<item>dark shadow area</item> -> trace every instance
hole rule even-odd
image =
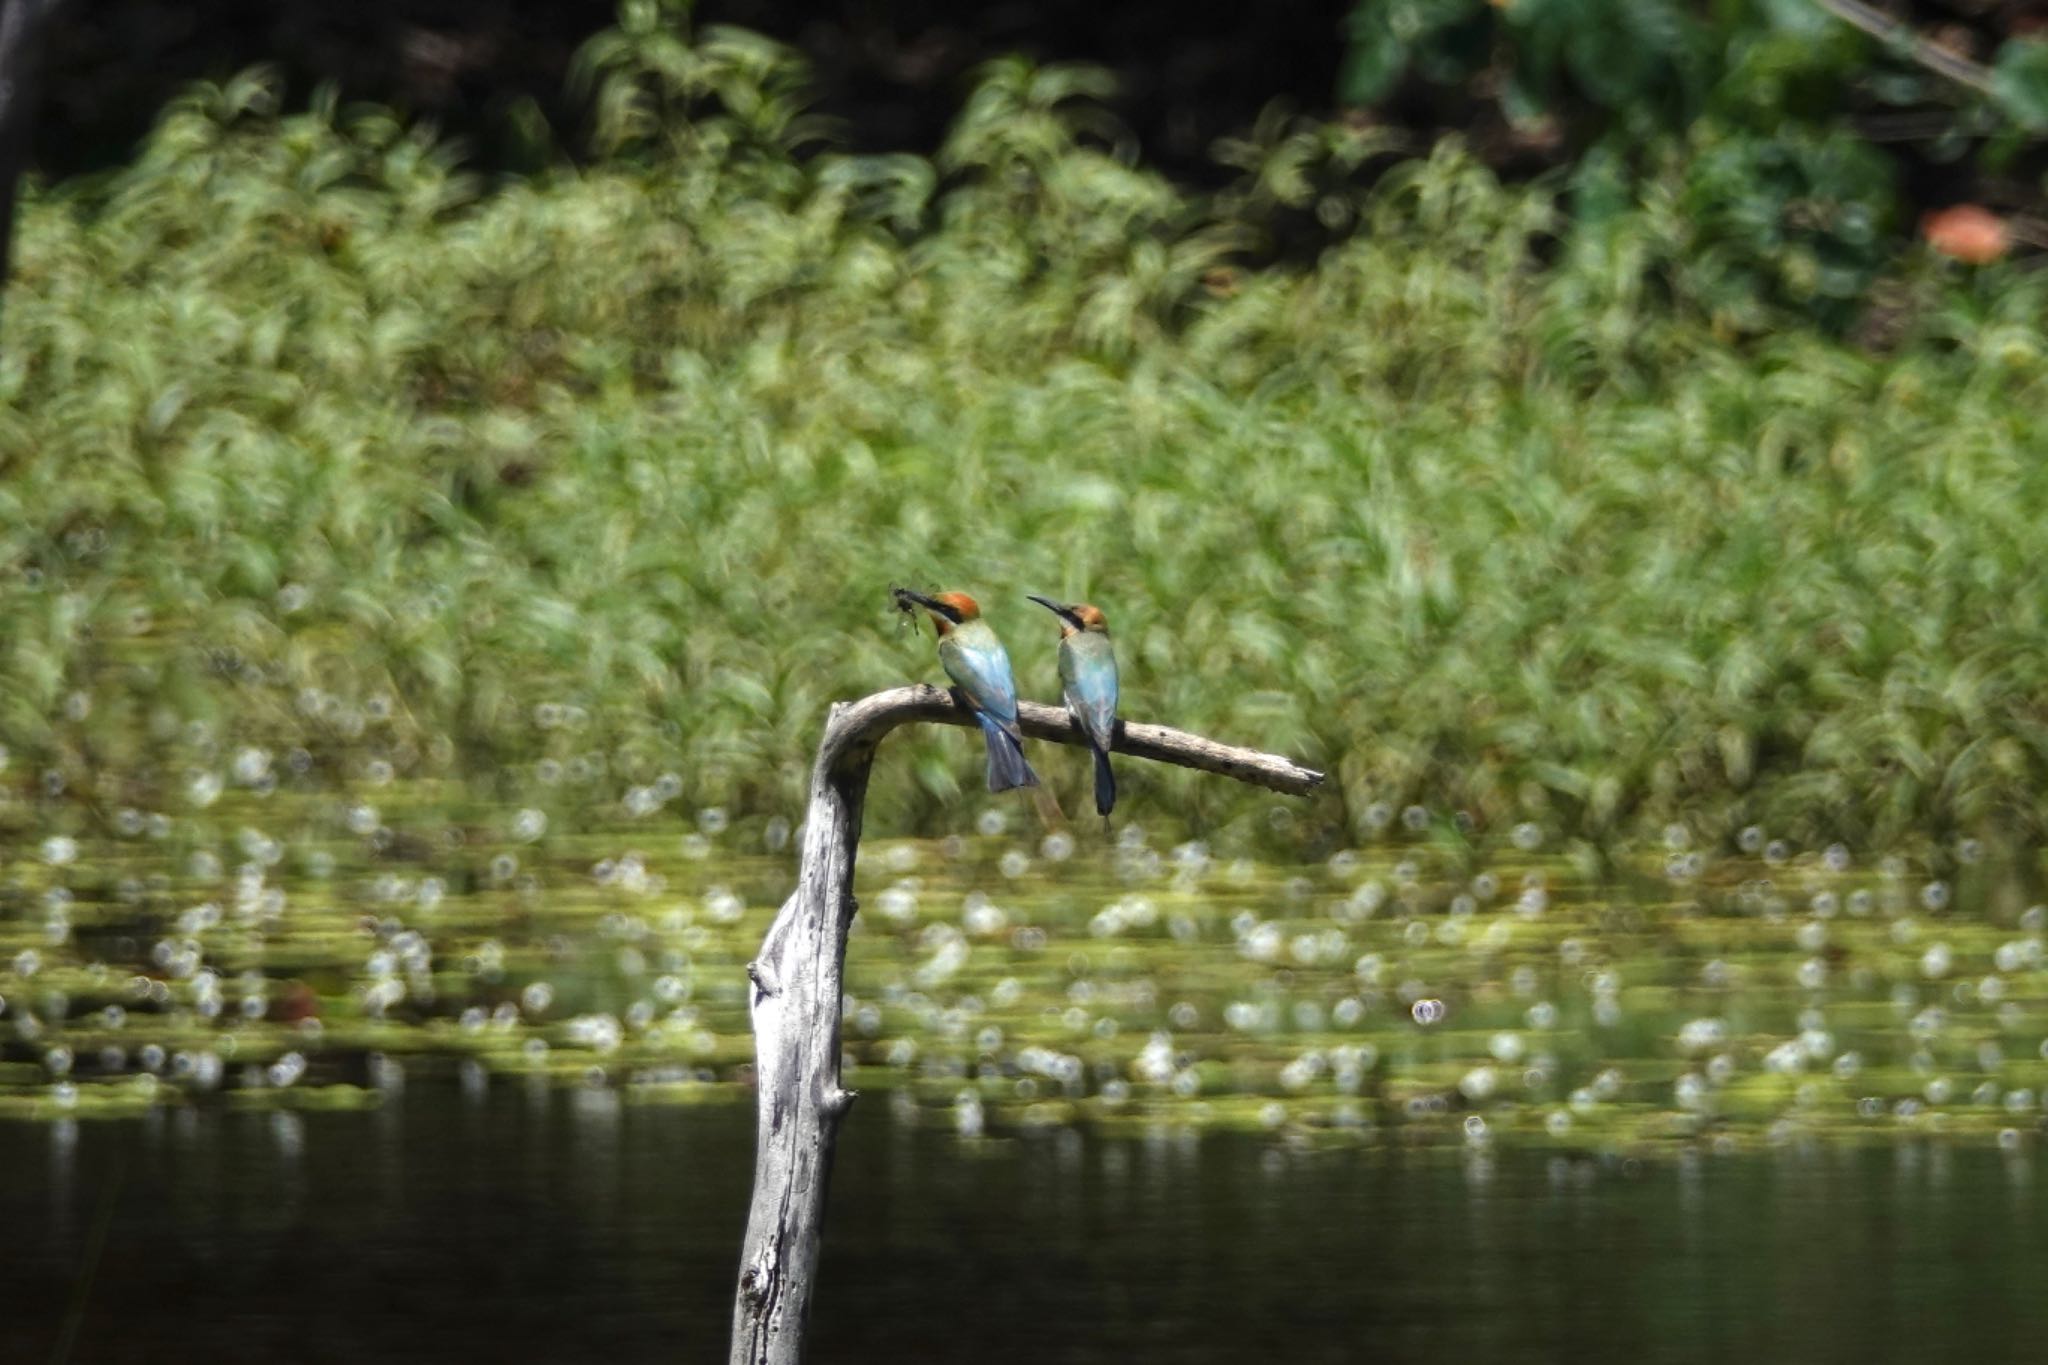
[[[582,115],[565,97],[565,76],[577,46],[614,20],[613,0],[372,0],[346,5],[218,0],[172,5],[150,0],[68,8],[53,35],[46,109],[35,135],[36,165],[48,176],[67,176],[125,160],[166,100],[193,80],[220,80],[257,62],[272,63],[286,75],[289,102],[300,105],[319,81],[335,81],[346,99],[374,101],[429,119],[468,145],[484,169],[518,169],[519,146],[506,128],[506,112],[523,100],[536,102],[564,144],[574,146]],[[697,6],[698,24],[739,24],[798,46],[815,68],[818,112],[838,120],[846,146],[860,150],[929,150],[938,144],[981,63],[1009,53],[1102,64],[1116,72],[1124,90],[1117,107],[1151,164],[1177,175],[1209,175],[1208,146],[1217,135],[1248,124],[1269,100],[1284,95],[1313,110],[1330,106],[1341,49],[1346,0],[1282,0],[1256,7],[1058,2],[961,6],[936,3],[793,5],[764,0],[731,0]]]
[[[834,1173],[812,1348],[818,1360],[1044,1362],[1439,1361],[1804,1365],[1814,1360],[1917,1361],[1936,1339],[1949,1359],[2024,1360],[2048,1328],[2048,1303],[2034,1289],[2048,1265],[2037,1152],[1956,1151],[1920,1144],[1654,1161],[1376,1146],[1294,1151],[1264,1135],[1097,1138],[1066,1130],[962,1142],[940,1127],[906,1124],[879,1093],[855,1107]],[[376,1113],[299,1115],[170,1108],[139,1122],[0,1125],[0,1262],[11,1310],[0,1318],[0,1360],[46,1361],[75,1313],[69,1361],[528,1362],[722,1361],[751,1161],[751,1114],[742,1106],[640,1107],[613,1090],[556,1091],[507,1080],[470,1094],[422,1078]]]

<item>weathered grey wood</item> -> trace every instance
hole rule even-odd
[[[893,729],[915,722],[973,726],[971,714],[940,689],[917,684],[832,706],[812,774],[797,887],[781,908],[750,968],[750,1006],[756,1045],[757,1164],[736,1296],[730,1360],[736,1365],[791,1365],[801,1360],[837,1129],[854,1096],[841,1086],[841,1011],[846,935],[856,908],[851,889],[866,787],[876,745]],[[1289,794],[1306,795],[1319,786],[1323,775],[1279,756],[1227,745],[1160,725],[1119,724],[1115,752],[1213,772]],[[1024,701],[1019,716],[1027,736],[1080,747],[1086,740],[1062,708]]]

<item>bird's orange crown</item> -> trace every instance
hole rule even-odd
[[[930,600],[957,614],[960,622],[977,620],[981,614],[978,604],[974,598],[964,592],[945,592],[934,595]],[[950,632],[956,623],[943,612],[928,608],[937,632],[942,637]]]
[[[1060,618],[1061,639],[1085,631],[1107,633],[1106,617],[1097,607],[1087,604],[1062,604],[1049,598],[1033,594],[1028,599],[1045,607]]]

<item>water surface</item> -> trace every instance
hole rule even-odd
[[[1776,1362],[2035,1359],[2048,1335],[2048,1229],[2039,1200],[2042,1157],[1920,1142],[1645,1162],[1506,1151],[1493,1155],[1363,1145],[1315,1152],[1240,1133],[1103,1139],[1075,1130],[975,1142],[897,1119],[881,1100],[855,1108],[835,1178],[814,1345],[818,1360],[1145,1361],[1351,1360]],[[420,1081],[375,1112],[303,1115],[178,1108],[130,1122],[0,1125],[0,1273],[8,1287],[0,1359],[11,1361],[664,1362],[721,1360],[752,1150],[744,1108],[630,1106],[606,1090],[568,1093],[501,1083],[478,1095]]]

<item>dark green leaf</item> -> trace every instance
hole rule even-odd
[[[2002,45],[1993,67],[1992,91],[1995,101],[2017,122],[2032,131],[2048,131],[2048,42],[2014,38]]]

